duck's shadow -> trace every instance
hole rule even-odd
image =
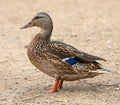
[[[70,83],[64,85],[64,88],[59,90],[59,91],[54,94],[49,94],[54,96],[59,95],[63,95],[67,93],[67,94],[71,94],[73,93],[77,94],[82,93],[101,93],[107,91],[111,91],[120,90],[120,83],[107,84],[97,83],[91,83],[83,82],[79,82],[71,86],[71,84],[68,84]],[[20,100],[18,101],[23,101],[28,102],[26,101],[31,101],[37,98],[43,97],[48,94],[45,94],[41,93],[41,90],[45,89],[44,88],[43,86],[42,88],[40,84],[32,87],[27,91],[21,92],[21,94],[20,94],[16,97],[17,101]]]
[[[90,83],[84,82],[86,83],[79,83],[79,82],[76,84],[71,86],[69,85],[70,86],[66,85],[65,88],[64,87],[62,91],[77,92],[101,92],[108,91],[112,91],[115,90],[113,91],[120,90],[120,83],[107,84],[101,83]]]

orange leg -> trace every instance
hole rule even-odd
[[[63,84],[63,80],[59,80],[58,87],[56,88],[61,89]]]
[[[58,87],[59,81],[60,80],[56,80],[54,85],[53,85],[52,89],[51,89],[47,91],[44,92],[48,93],[52,93],[56,92]]]

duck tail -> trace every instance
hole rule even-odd
[[[95,65],[96,69],[103,69],[103,66],[99,63],[95,61],[95,62],[92,63]]]
[[[85,75],[87,76],[83,78],[93,78],[99,75],[104,74],[104,73],[99,72],[95,72],[91,71],[93,72],[89,72],[88,75]]]
[[[95,61],[95,62],[92,63],[96,66],[97,69],[102,69],[100,71],[111,73],[113,72],[109,69],[105,68],[99,63]]]
[[[102,71],[108,73],[113,73],[110,69],[104,68],[103,67]]]

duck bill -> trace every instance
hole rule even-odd
[[[29,28],[34,26],[33,22],[30,22],[26,24],[21,27],[20,28],[20,29],[24,29]]]

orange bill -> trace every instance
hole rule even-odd
[[[26,24],[19,28],[22,29],[29,28],[34,26],[33,22],[30,22]]]

